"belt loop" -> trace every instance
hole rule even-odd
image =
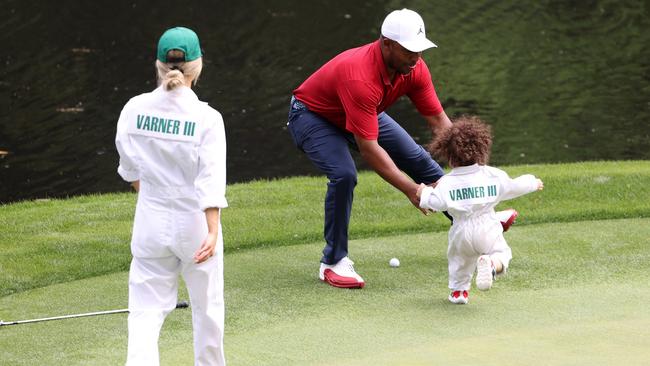
[[[301,111],[306,110],[308,109],[306,105],[299,100],[295,98],[296,97],[292,95],[291,103],[290,105],[290,109],[293,111]]]

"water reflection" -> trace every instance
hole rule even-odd
[[[391,10],[404,5],[397,1],[289,1],[269,2],[211,1],[168,7],[158,1],[33,2],[2,1],[8,16],[0,20],[2,42],[9,51],[0,56],[3,67],[0,71],[0,203],[28,198],[126,190],[116,173],[117,155],[113,144],[115,125],[120,109],[130,97],[155,88],[153,61],[157,38],[166,27],[183,24],[196,29],[206,50],[204,74],[196,90],[198,95],[223,113],[227,129],[229,183],[261,178],[318,173],[307,159],[295,150],[285,129],[287,105],[291,90],[328,59],[342,50],[375,40],[382,18]],[[429,36],[440,48],[424,53],[447,114],[476,113],[493,124],[495,133],[493,164],[556,162],[605,159],[650,159],[650,49],[650,11],[644,1],[443,2],[445,1],[410,1],[409,6],[419,11],[427,23]],[[408,101],[401,101],[388,111],[422,142],[428,141],[427,129]]]

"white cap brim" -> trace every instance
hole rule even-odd
[[[427,49],[437,47],[437,45],[425,38],[420,38],[415,41],[405,42],[397,42],[401,45],[408,50],[412,52],[421,52]]]

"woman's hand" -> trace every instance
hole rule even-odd
[[[194,260],[196,264],[201,263],[207,260],[215,254],[215,250],[217,239],[218,233],[217,232],[213,233],[208,233],[208,234],[202,243],[200,247],[194,255]]]
[[[206,237],[203,241],[200,247],[194,255],[194,259],[197,264],[205,261],[216,254],[215,251],[216,243],[218,238],[219,230],[220,210],[217,208],[207,208],[205,212],[208,229],[208,233]]]

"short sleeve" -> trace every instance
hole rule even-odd
[[[426,116],[434,116],[443,112],[444,110],[439,100],[433,84],[429,70],[424,61],[420,59],[417,67],[414,71],[413,78],[413,83],[409,91],[407,91],[407,95],[411,100],[420,114]]]

